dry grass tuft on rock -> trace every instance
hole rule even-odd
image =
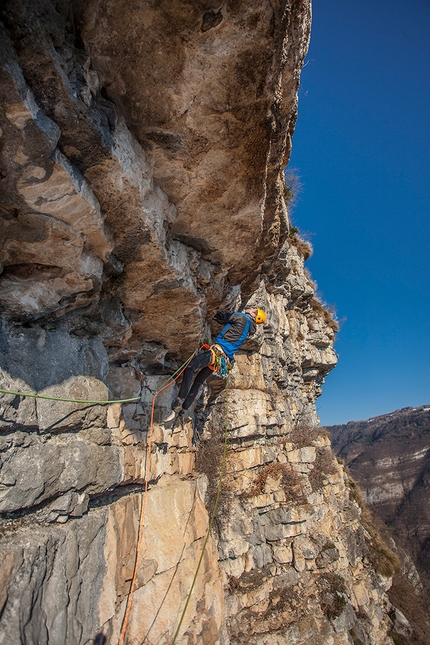
[[[298,195],[303,191],[303,185],[300,176],[297,169],[293,168],[287,168],[284,170],[283,195],[285,203],[289,210],[296,205]],[[297,231],[296,227],[290,226],[290,230]]]
[[[372,527],[373,530],[367,529],[370,534],[370,539],[366,540],[369,550],[368,558],[377,572],[385,577],[391,577],[400,570],[401,566],[400,560],[396,553],[390,549],[378,532],[376,528]],[[362,515],[362,520],[363,524],[368,524],[364,520]]]
[[[310,301],[310,305],[314,312],[315,312],[321,316],[328,327],[330,327],[336,334],[339,330],[339,322],[335,318],[335,313],[333,308],[323,304],[317,297],[313,297]]]
[[[416,590],[403,574],[399,573],[394,576],[392,585],[388,592],[391,603],[403,613],[412,625],[414,632],[408,643],[412,642],[412,645],[430,645],[430,616],[428,611],[429,603],[429,599],[425,593],[423,594]],[[394,635],[391,634],[394,640]]]
[[[316,441],[323,429],[313,426],[303,422],[297,421],[292,428],[288,438],[293,443],[296,448],[301,448],[305,447],[310,446]]]
[[[300,620],[304,616],[307,598],[303,596],[302,590],[296,586],[286,586],[272,590],[269,594],[269,603],[267,608],[261,616],[263,620],[269,621],[269,624],[277,624],[279,628]]]
[[[320,592],[319,598],[322,610],[326,617],[331,620],[338,617],[342,612],[347,602],[345,597],[346,589],[345,580],[340,575],[329,572],[318,574],[317,585]]]
[[[318,448],[316,458],[313,464],[313,467],[309,475],[309,480],[312,487],[312,491],[314,492],[322,488],[327,481],[327,475],[335,474],[337,470],[336,462],[330,447],[324,447],[322,448]]]
[[[297,500],[301,497],[302,477],[294,470],[290,464],[276,462],[263,466],[260,470],[254,481],[253,485],[249,489],[244,495],[246,497],[256,496],[264,493],[267,481],[270,477],[275,480],[280,479],[280,487],[283,491],[285,495],[285,501]]]
[[[222,436],[214,436],[208,441],[202,442],[196,456],[196,471],[206,475],[209,481],[207,497],[207,509],[210,517],[214,508],[219,482],[224,451],[224,444]],[[216,516],[220,516],[220,512],[226,512],[230,504],[231,495],[228,484],[224,478],[221,489]]]
[[[295,247],[298,253],[305,261],[309,259],[313,255],[313,250],[312,246],[309,242],[304,240],[294,233],[294,234],[289,236],[289,241],[291,245]]]

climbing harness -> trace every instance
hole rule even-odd
[[[210,365],[208,367],[213,371],[215,375],[223,379],[227,378],[233,366],[234,361],[229,358],[225,353],[220,345],[217,344],[209,345],[205,343],[201,347],[201,349],[209,350],[212,356]]]
[[[214,373],[214,374],[223,379],[226,379],[233,366],[233,362],[229,358],[224,352],[222,348],[218,344],[213,344],[210,349],[212,354],[212,361],[209,367]]]

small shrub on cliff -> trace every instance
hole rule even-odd
[[[291,209],[291,207],[295,205],[298,197],[302,190],[302,184],[297,169],[293,168],[288,169],[284,170],[284,174],[283,195],[286,206]]]
[[[346,600],[345,596],[346,592],[345,580],[340,575],[329,572],[318,575],[317,584],[320,592],[319,599],[322,610],[328,619],[331,620],[339,616],[342,612],[346,604]]]
[[[327,326],[330,327],[336,334],[339,330],[339,322],[335,319],[336,313],[334,307],[329,305],[324,305],[318,297],[313,297],[310,301],[310,305],[313,311],[322,317]]]
[[[327,447],[317,449],[316,459],[313,464],[313,467],[309,475],[309,479],[313,492],[318,490],[323,487],[327,475],[333,474],[337,472],[336,463],[330,448]]]
[[[302,256],[305,261],[309,259],[312,255],[313,251],[312,245],[308,241],[304,240],[295,233],[292,236],[291,233],[289,235],[289,240],[290,244],[296,248],[300,256]],[[297,231],[296,227],[290,227],[290,232],[293,230]]]
[[[393,606],[399,609],[406,617],[412,626],[414,631],[412,642],[413,645],[430,645],[430,616],[428,608],[430,607],[429,597],[428,593],[423,593],[416,589],[402,573],[399,573],[394,576],[392,585],[388,592],[389,598]]]
[[[320,429],[316,426],[312,426],[304,422],[297,421],[294,425],[290,433],[289,438],[296,448],[300,448],[312,445],[314,441],[319,437]]]
[[[256,496],[264,493],[265,487],[269,476],[276,480],[280,478],[280,485],[285,495],[286,501],[290,501],[300,499],[301,495],[301,476],[287,463],[283,463],[275,462],[262,467],[249,490],[245,494],[246,497]]]
[[[382,575],[386,577],[391,577],[400,570],[401,566],[399,558],[384,541],[375,528],[371,532],[366,526],[371,538],[366,540],[369,549],[368,558],[375,570]]]
[[[224,449],[224,444],[222,435],[214,436],[208,441],[201,442],[199,449],[196,456],[196,470],[207,475],[209,482],[207,497],[207,506],[209,515],[212,514],[215,503],[218,487]],[[226,478],[224,478],[219,500],[216,517],[218,518],[227,512],[231,501],[231,492]]]
[[[267,608],[262,614],[261,619],[271,624],[277,624],[284,626],[300,620],[305,614],[306,598],[297,586],[284,586],[286,587],[276,588],[269,592],[269,602]]]
[[[286,205],[289,210],[296,204],[297,198],[302,189],[300,178],[295,169],[284,170],[283,196]],[[299,229],[295,226],[289,224],[288,233],[288,237],[290,244],[296,248],[299,254],[306,260],[310,258],[313,252],[312,245],[301,237],[299,235]]]
[[[234,593],[235,591],[239,591],[241,590],[241,586],[239,578],[229,574],[227,574],[228,584],[228,589],[230,593]]]

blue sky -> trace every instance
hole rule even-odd
[[[344,319],[335,346],[340,363],[328,376],[317,406],[321,424],[327,425],[368,418],[408,406],[430,404],[430,37],[430,0],[326,0],[314,3],[311,43],[299,93],[299,116],[293,140],[293,152],[289,167],[296,168],[301,178],[302,190],[292,214],[292,222],[313,244],[314,254],[307,264],[325,302],[335,306],[339,320]]]

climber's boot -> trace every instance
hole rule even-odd
[[[178,413],[179,417],[180,418],[182,423],[188,422],[192,420],[192,417],[189,410],[184,410],[186,409],[181,408]]]
[[[172,410],[171,412],[163,422],[163,424],[169,423],[175,420],[178,415],[182,412],[182,409],[183,399],[177,397],[174,401],[172,405]]]

